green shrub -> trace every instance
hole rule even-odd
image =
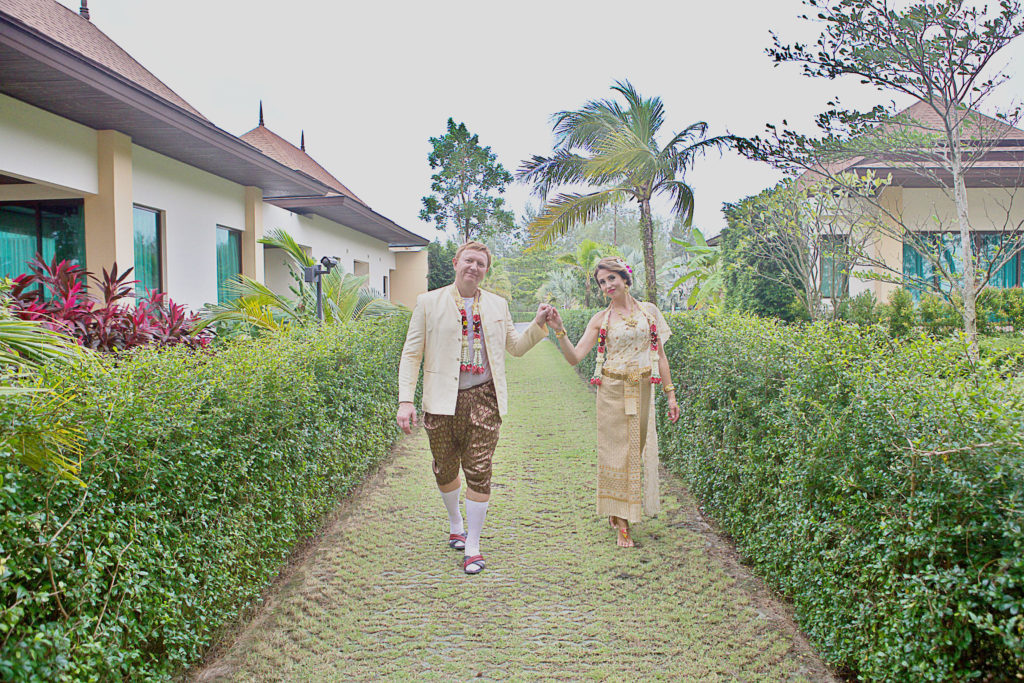
[[[181,348],[147,349],[114,357],[93,359],[68,370],[50,368],[46,380],[70,389],[79,399],[65,407],[86,438],[81,476],[87,487],[48,478],[16,465],[9,452],[0,452],[0,639],[0,680],[167,680],[195,661],[222,628],[255,602],[298,542],[313,535],[325,515],[387,449],[396,435],[397,367],[406,321],[399,318],[289,331],[225,343],[216,354],[198,354]],[[0,420],[21,420],[26,408],[15,400],[0,405]]]
[[[934,294],[927,293],[922,295],[918,307],[918,315],[921,325],[925,332],[935,337],[942,337],[950,335],[964,327],[962,315],[948,302]]]
[[[839,318],[860,325],[873,325],[878,323],[881,318],[878,303],[872,292],[864,291],[854,297],[845,299],[840,303],[839,312]]]
[[[879,328],[843,324],[786,326],[774,321],[720,314],[669,316],[674,335],[666,345],[679,395],[682,419],[671,426],[659,409],[662,460],[682,476],[760,574],[793,599],[798,620],[826,659],[868,680],[948,681],[1000,677],[1024,670],[1024,538],[1021,528],[1024,505],[1024,398],[987,363],[972,371],[961,341],[893,340]]]
[[[907,290],[901,288],[893,291],[889,298],[889,303],[880,307],[880,318],[893,338],[903,338],[909,336],[917,325],[917,317],[912,296]]]
[[[1004,331],[1020,333],[1024,332],[1024,290],[1019,287],[998,289],[992,288],[984,290],[982,297],[991,314],[993,325]]]

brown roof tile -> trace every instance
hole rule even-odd
[[[91,22],[70,9],[53,0],[0,0],[0,12],[6,14],[47,38],[132,82],[142,88],[198,117],[205,119],[199,112],[142,66]]]
[[[350,190],[313,159],[307,153],[268,129],[261,125],[256,128],[242,135],[241,139],[252,145],[271,158],[289,167],[302,172],[329,186],[339,193],[365,204]]]

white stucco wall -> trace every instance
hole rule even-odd
[[[1024,189],[1002,188],[971,188],[967,190],[968,196],[968,217],[972,231],[984,231],[1012,229],[1024,221]],[[945,192],[937,189],[914,189],[904,188],[903,193],[903,222],[914,230],[926,230],[959,231],[953,202]],[[1011,221],[1007,227],[1007,218]]]
[[[133,203],[164,212],[164,287],[173,300],[195,311],[207,303],[217,303],[216,257],[216,230],[218,225],[240,230],[245,228],[244,187],[133,144]]]
[[[7,96],[0,94],[0,173],[19,177],[67,191],[45,197],[35,196],[31,198],[57,198],[61,196],[80,196],[98,193],[97,142],[96,131]]]
[[[318,216],[303,216],[270,204],[264,204],[264,235],[279,228],[287,231],[301,245],[309,248],[311,256],[318,259],[326,255],[338,258],[340,267],[347,273],[352,273],[355,260],[369,263],[369,279],[367,284],[379,292],[383,291],[383,280],[395,266],[395,260],[386,243]],[[265,260],[266,273],[265,277],[267,285],[276,291],[284,293],[290,280],[280,258],[268,250]]]

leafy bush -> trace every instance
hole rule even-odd
[[[875,325],[881,320],[878,303],[872,292],[865,291],[853,297],[841,300],[838,313],[839,318],[860,325]]]
[[[83,681],[166,680],[194,662],[222,628],[255,602],[295,545],[315,532],[323,517],[387,449],[395,436],[396,373],[406,322],[402,317],[318,328],[295,328],[253,339],[226,340],[216,354],[194,353],[183,347],[144,348],[114,356],[90,356],[71,368],[44,366],[42,380],[72,389],[77,399],[63,408],[85,439],[80,486],[18,467],[8,451],[0,448],[0,677],[4,681],[52,680]],[[0,402],[0,425],[32,418],[29,407],[20,400]]]
[[[678,425],[669,425],[659,410],[662,458],[683,477],[761,575],[794,600],[798,620],[827,660],[868,680],[945,681],[1003,677],[1024,669],[1024,536],[1021,531],[1024,490],[1024,397],[988,363],[972,369],[962,343],[919,338],[909,342],[894,340],[881,329],[843,324],[792,326],[755,318],[711,314],[669,316],[675,334],[666,345],[683,415]]]
[[[102,278],[97,278],[81,267],[62,260],[47,264],[38,257],[28,264],[31,273],[17,277],[10,292],[12,311],[21,319],[41,322],[52,329],[72,336],[87,348],[108,352],[152,344],[168,346],[182,344],[195,348],[205,347],[211,339],[211,333],[191,334],[198,322],[197,316],[187,314],[183,306],[176,304],[164,293],[152,292],[133,306],[129,305],[136,281],[128,279],[132,268],[118,275],[116,262],[110,271],[102,270]],[[88,295],[84,285],[87,279],[92,279],[102,296],[98,298]]]
[[[912,333],[917,324],[917,316],[912,296],[907,290],[900,288],[891,293],[888,304],[879,307],[879,316],[893,338],[905,338]]]
[[[1020,333],[1024,332],[1024,289],[1015,286],[1015,288],[987,289],[982,294],[985,304],[989,311],[994,325],[1000,328],[1004,331]]]

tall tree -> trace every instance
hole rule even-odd
[[[921,237],[924,231],[936,232],[935,227],[910,224],[884,193],[863,198],[876,204],[894,237],[908,243],[931,262],[932,270],[961,296],[951,298],[962,313],[971,356],[978,358],[976,299],[991,277],[1010,261],[1021,248],[1021,224],[1012,225],[986,255],[980,274],[971,231],[967,186],[999,186],[1000,180],[989,165],[992,150],[1013,129],[1004,122],[979,115],[977,109],[1005,77],[990,72],[995,55],[1024,31],[1017,0],[1001,0],[998,9],[977,8],[961,0],[917,1],[908,6],[888,0],[804,0],[823,27],[816,45],[784,44],[776,37],[768,53],[777,62],[800,63],[806,76],[833,79],[850,75],[886,93],[911,97],[916,103],[903,113],[879,105],[868,113],[842,109],[835,103],[817,118],[824,135],[818,138],[770,126],[766,139],[754,139],[756,155],[783,166],[834,180],[861,160],[880,161],[918,179],[910,183],[942,189],[953,208],[949,217],[934,216],[959,235],[960,268],[949,268],[950,255]],[[999,118],[1016,120],[1017,112]]]
[[[433,149],[428,156],[429,167],[437,172],[431,176],[431,194],[422,198],[423,208],[420,213],[420,219],[428,221],[433,220],[440,231],[454,227],[465,242],[513,228],[514,214],[504,208],[504,199],[494,195],[503,193],[513,177],[498,161],[490,147],[480,147],[478,135],[471,135],[464,123],[456,124],[450,117],[447,122],[447,131],[443,136],[429,138]]]
[[[576,225],[593,219],[613,204],[634,200],[639,206],[647,301],[657,301],[657,278],[651,198],[664,193],[671,198],[674,210],[688,227],[693,220],[694,196],[691,187],[684,182],[685,172],[692,167],[696,158],[710,149],[722,149],[739,142],[732,136],[706,137],[707,123],[694,123],[677,133],[662,147],[656,139],[664,122],[664,105],[659,97],[643,98],[629,82],[616,82],[612,89],[625,99],[625,107],[614,99],[588,101],[580,110],[559,112],[554,118],[555,146],[551,156],[534,156],[522,164],[517,174],[519,180],[535,184],[535,194],[546,198],[556,187],[583,184],[602,188],[590,193],[567,192],[558,194],[528,226],[536,242],[546,244]]]

